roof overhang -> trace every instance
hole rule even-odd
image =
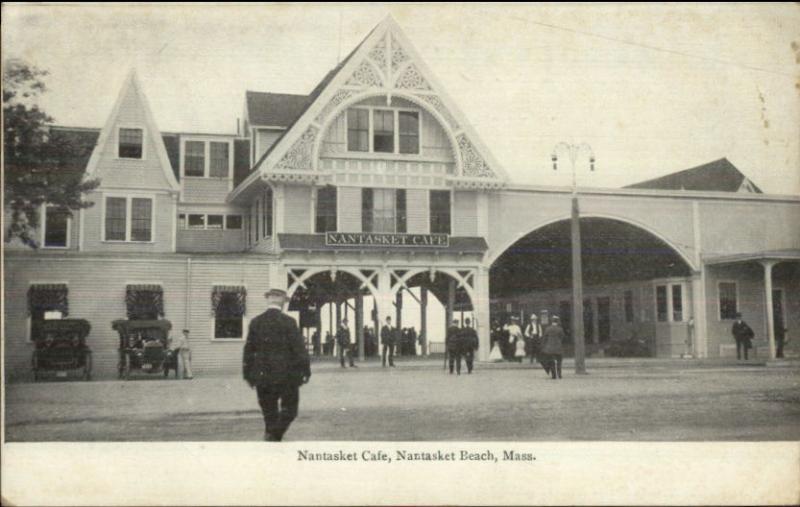
[[[776,250],[748,253],[735,254],[707,257],[703,259],[705,265],[718,265],[765,261],[775,261],[779,262],[788,261],[800,261],[800,249],[786,249],[782,250]]]

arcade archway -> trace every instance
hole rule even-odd
[[[580,221],[584,293],[583,306],[584,337],[588,355],[612,355],[671,356],[692,354],[692,268],[684,257],[672,246],[652,232],[623,221],[602,217],[582,217]],[[572,353],[571,233],[569,219],[564,219],[542,226],[522,237],[495,259],[490,270],[491,315],[493,319],[506,319],[512,314],[519,315],[524,322],[532,313],[560,316],[568,337],[565,347],[568,354]]]

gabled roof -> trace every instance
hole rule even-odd
[[[755,193],[762,193],[762,191],[730,162],[726,158],[722,158],[696,167],[673,173],[664,176],[630,185],[625,188],[659,189],[664,190],[683,190],[737,192],[741,190],[743,185],[750,186]]]
[[[112,136],[112,131],[117,123],[117,119],[120,114],[121,105],[128,93],[132,89],[142,110],[147,128],[149,133],[159,133],[154,147],[155,153],[159,161],[168,185],[172,191],[179,191],[180,187],[172,170],[172,166],[159,130],[156,124],[148,101],[139,82],[135,71],[131,70],[127,76],[105,125],[100,132],[96,145],[88,162],[85,173],[89,177],[94,177],[101,158],[101,151]]]
[[[463,114],[450,98],[395,21],[389,16],[371,31],[336,68],[329,72],[309,95],[305,109],[256,162],[250,175],[228,198],[234,200],[259,178],[258,172],[264,174],[275,171],[275,166],[285,162],[290,166],[308,168],[309,148],[326,118],[332,117],[329,113],[343,101],[377,92],[401,96],[413,95],[430,110],[452,129],[452,141],[458,167],[464,172],[458,177],[474,182],[495,185],[507,180],[507,175],[478,137]],[[396,61],[395,48],[401,55]],[[392,51],[386,48],[391,40]]]
[[[309,96],[305,95],[248,91],[245,96],[248,119],[251,126],[289,127],[297,119],[308,104]]]
[[[73,170],[79,172],[85,172],[92,153],[97,144],[101,129],[95,128],[55,126],[50,126],[50,135],[52,140],[62,140],[72,147],[69,159],[62,161],[67,170]],[[179,157],[179,134],[173,133],[162,133],[162,137],[173,174],[177,180],[180,176]]]

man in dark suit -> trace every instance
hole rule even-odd
[[[393,361],[394,353],[394,349],[396,342],[397,334],[397,330],[391,326],[391,317],[387,315],[385,324],[381,329],[382,355],[382,366],[386,368],[387,360],[387,351],[388,353],[388,362],[390,367],[396,367]]]
[[[267,310],[252,320],[244,349],[243,364],[243,375],[248,384],[256,389],[265,424],[265,441],[280,441],[297,414],[299,402],[299,387],[311,378],[310,363],[306,346],[294,320],[281,311],[287,300],[286,292],[279,289],[272,289],[265,294],[267,301]]]
[[[478,335],[475,329],[471,326],[471,322],[469,318],[465,318],[465,326],[461,331],[460,340],[467,368],[468,375],[472,373],[474,361],[474,354],[479,346],[479,342]]]
[[[351,333],[349,328],[347,319],[343,319],[336,335],[336,340],[339,347],[339,355],[341,367],[345,369],[345,356],[347,356],[350,367],[355,367],[352,348],[353,344],[351,341]]]
[[[454,319],[450,327],[448,327],[446,335],[446,350],[449,361],[449,371],[451,375],[454,370],[454,364],[458,375],[460,375],[462,354],[461,337],[462,331],[458,324],[458,320]]]
[[[754,333],[747,323],[743,321],[741,313],[736,313],[736,320],[733,324],[731,332],[736,342],[737,350],[737,360],[742,358],[742,352],[743,350],[744,359],[748,360],[748,350],[753,346],[751,341],[754,336]]]

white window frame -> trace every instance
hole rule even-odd
[[[177,214],[186,216],[184,227],[179,230],[201,231],[204,230],[219,231],[224,230],[241,231],[245,229],[244,218],[245,220],[245,215],[241,213],[209,212],[196,212],[182,211]],[[223,228],[208,228],[208,215],[215,215],[223,217]],[[202,228],[194,227],[189,227],[188,217],[191,215],[199,215],[204,217],[204,225]],[[229,229],[227,226],[227,216],[238,216],[242,218],[242,227],[235,229]]]
[[[737,280],[729,279],[718,279],[716,282],[716,302],[717,308],[716,317],[719,322],[731,322],[735,320],[735,318],[733,319],[722,318],[721,312],[720,295],[721,297],[720,285],[724,283],[730,283],[734,284],[736,297],[734,314],[740,311],[739,307],[740,299],[740,295],[739,284]]]
[[[116,135],[115,158],[117,160],[129,161],[134,160],[147,160],[147,146],[146,142],[147,136],[147,130],[145,126],[134,124],[117,124]],[[120,134],[122,129],[138,129],[142,131],[142,154],[141,158],[124,157],[120,157],[119,154],[120,140],[121,138]]]
[[[422,116],[423,110],[405,107],[380,106],[368,105],[358,105],[347,108],[345,112],[351,109],[359,109],[368,111],[368,151],[350,151],[348,145],[345,151],[348,155],[366,154],[382,156],[422,157],[422,151],[423,127]],[[393,114],[393,152],[376,152],[374,149],[374,123],[373,119],[375,110],[384,111],[391,111]],[[399,112],[410,112],[417,113],[418,125],[418,136],[419,140],[417,153],[400,153],[399,144]],[[345,136],[347,136],[347,127],[345,124]],[[345,143],[347,146],[347,139]]]
[[[61,284],[66,285],[69,293],[69,282],[62,280],[55,281],[51,280],[32,280],[28,282],[28,290],[25,294],[25,301],[26,309],[28,304],[28,292],[33,285],[54,285]],[[31,329],[32,321],[32,317],[28,314],[26,318],[26,327],[25,331],[26,339],[26,343],[33,344]]]
[[[152,244],[156,242],[156,216],[157,202],[155,194],[147,194],[129,193],[125,194],[119,193],[103,193],[102,197],[101,224],[102,232],[101,236],[104,243],[124,244],[124,243],[139,244]],[[110,240],[106,238],[106,210],[108,198],[122,198],[126,199],[126,231],[124,240]],[[151,239],[148,241],[131,240],[132,218],[132,201],[134,198],[139,199],[151,199]]]
[[[249,310],[249,305],[246,304],[245,313],[242,317],[242,337],[226,338],[215,338],[216,320],[216,314],[215,312],[210,320],[210,342],[240,342],[245,341],[249,331],[249,324],[250,320],[248,316]],[[247,285],[237,282],[229,282],[225,283],[213,282],[210,287],[209,298],[213,295],[214,287],[219,286],[234,286],[243,287],[249,295],[249,291]]]
[[[654,322],[657,324],[680,323],[684,323],[689,320],[687,310],[688,309],[687,302],[687,281],[683,279],[673,279],[661,279],[653,280],[653,296]],[[658,308],[657,289],[662,286],[666,288],[667,315],[667,319],[662,321],[658,319]],[[682,314],[680,320],[674,320],[673,286],[681,286]]]
[[[225,181],[232,181],[233,171],[233,139],[223,139],[201,136],[186,136],[181,138],[179,162],[181,179],[185,178],[191,180],[205,179]],[[186,142],[202,142],[204,145],[204,171],[203,176],[185,175],[185,164]],[[227,176],[223,177],[210,177],[211,153],[210,147],[212,142],[225,143],[228,145],[228,165]]]
[[[46,210],[49,208],[58,208],[58,206],[50,204],[45,204],[40,207],[40,248],[46,249],[63,250],[69,249],[71,245],[71,236],[72,216],[67,215],[66,246],[47,246],[45,243],[47,222],[46,221]]]

